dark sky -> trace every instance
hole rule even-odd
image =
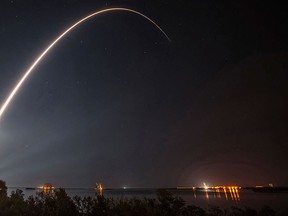
[[[126,7],[140,11],[158,23],[173,41],[169,43],[158,29],[142,17],[126,12],[113,12],[98,16],[84,23],[68,35],[45,57],[22,87],[0,120],[0,178],[6,181],[9,186],[32,186],[50,182],[63,187],[93,187],[96,182],[101,182],[107,187],[172,187],[178,185],[200,185],[203,181],[209,184],[231,184],[248,185],[263,184],[288,185],[287,163],[288,143],[287,84],[288,78],[287,9],[282,5],[234,3],[230,1],[152,1],[119,1],[57,0],[52,1],[20,0],[0,0],[0,102],[1,106],[18,80],[44,48],[66,28],[84,16],[101,9],[111,7]]]

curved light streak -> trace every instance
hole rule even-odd
[[[139,12],[131,9],[125,8],[107,8],[109,9],[104,9],[100,11],[98,11],[87,16],[78,21],[67,29],[49,45],[43,52],[34,62],[30,67],[25,73],[23,77],[19,80],[17,84],[9,95],[7,99],[5,101],[0,110],[0,118],[19,89],[24,82],[30,74],[32,71],[43,58],[56,43],[67,34],[76,27],[87,20],[97,15],[108,12],[113,11],[126,11],[134,13],[139,15],[143,17],[149,21],[161,31],[168,40],[170,43],[171,41],[167,34],[163,31],[159,25],[158,25],[152,20],[150,18]]]

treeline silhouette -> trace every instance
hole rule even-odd
[[[126,199],[118,199],[106,198],[103,196],[97,195],[94,197],[82,197],[76,196],[72,198],[68,196],[64,189],[57,190],[53,193],[45,194],[42,192],[24,199],[23,191],[18,189],[12,192],[10,196],[7,195],[7,190],[6,183],[0,179],[0,216],[83,216],[271,216],[278,215],[274,210],[268,207],[264,207],[258,211],[248,208],[244,208],[232,207],[228,209],[221,209],[218,207],[212,207],[205,209],[192,205],[186,205],[185,201],[180,197],[175,196],[171,193],[165,190],[157,190],[157,198],[144,198],[140,199],[136,198]]]

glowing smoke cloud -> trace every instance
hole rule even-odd
[[[42,59],[55,44],[63,37],[73,29],[77,26],[81,24],[83,22],[99,14],[112,11],[126,11],[138,14],[148,20],[161,31],[168,40],[169,41],[171,41],[167,34],[152,20],[148,17],[141,13],[131,9],[123,8],[108,8],[110,9],[105,9],[91,14],[85,17],[74,24],[66,30],[48,46],[44,51],[35,61],[25,73],[23,77],[22,77],[8,97],[3,105],[0,110],[0,118],[11,101],[21,86],[30,74],[34,68]]]

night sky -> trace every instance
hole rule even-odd
[[[36,186],[48,182],[64,187],[94,187],[96,182],[102,182],[105,187],[174,187],[178,185],[198,185],[205,181],[208,185],[225,184],[250,185],[262,184],[288,185],[288,124],[287,82],[288,78],[287,8],[282,5],[234,3],[230,1],[156,1],[120,1],[56,0],[52,1],[20,0],[0,0],[0,104],[1,106],[13,87],[39,54],[65,29],[81,18],[98,10],[110,7],[127,7],[143,13],[159,24],[171,39],[171,44],[160,31],[148,21],[139,15],[121,11],[107,13],[87,21],[64,38],[35,69],[0,119],[0,178],[6,181],[9,186]]]

